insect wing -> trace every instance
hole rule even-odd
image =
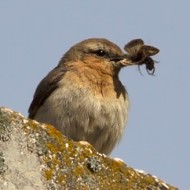
[[[152,56],[158,53],[159,51],[160,50],[152,46],[144,45],[142,48],[143,54],[147,57]]]
[[[130,54],[131,55],[137,54],[140,50],[144,44],[143,40],[141,39],[134,39],[136,40],[132,40],[124,46],[124,50]]]

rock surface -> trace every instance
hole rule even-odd
[[[166,183],[154,176],[136,170],[128,166],[121,161],[114,160],[104,155],[97,153],[93,147],[87,143],[83,142],[75,142],[65,137],[51,125],[43,124],[37,122],[26,118],[20,114],[6,108],[0,108],[0,189],[3,190],[59,190],[115,190],[168,190],[178,189]]]

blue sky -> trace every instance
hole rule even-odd
[[[1,86],[0,99],[0,105],[8,107],[22,113],[27,117],[27,110],[36,87],[40,80],[54,67],[55,67],[65,51],[77,42],[90,37],[104,37],[114,42],[122,48],[129,40],[137,38],[141,38],[148,44],[156,46],[160,49],[160,53],[154,57],[159,62],[156,66],[156,76],[153,77],[148,75],[143,67],[141,69],[144,74],[144,77],[139,73],[137,67],[124,68],[120,74],[120,79],[126,87],[128,91],[131,103],[131,107],[128,124],[122,140],[112,153],[111,157],[118,157],[122,159],[129,165],[135,168],[140,169],[157,176],[169,183],[179,187],[183,190],[190,189],[189,171],[190,151],[190,65],[189,61],[190,59],[190,20],[189,1],[165,0],[155,1],[147,0],[93,1],[78,1],[68,0],[62,1],[38,0],[28,1],[22,0],[12,1],[9,0],[0,2],[0,82]]]

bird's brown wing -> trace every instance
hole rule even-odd
[[[61,79],[65,73],[66,72],[66,68],[57,66],[51,71],[48,74],[38,85],[28,111],[29,115],[28,117],[32,119],[33,119],[40,106],[43,105],[44,102],[54,90],[58,87],[58,83]]]

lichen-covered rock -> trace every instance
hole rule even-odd
[[[42,124],[24,117],[20,114],[5,108],[0,108],[0,190],[30,190],[34,189],[43,190],[93,190],[121,190],[144,190],[166,190],[168,189],[173,190],[177,188],[171,186],[159,179],[149,174],[143,173],[129,167],[125,164],[123,162],[114,160],[104,155],[97,153],[93,147],[87,143],[81,142],[74,142],[65,137],[51,125]]]

